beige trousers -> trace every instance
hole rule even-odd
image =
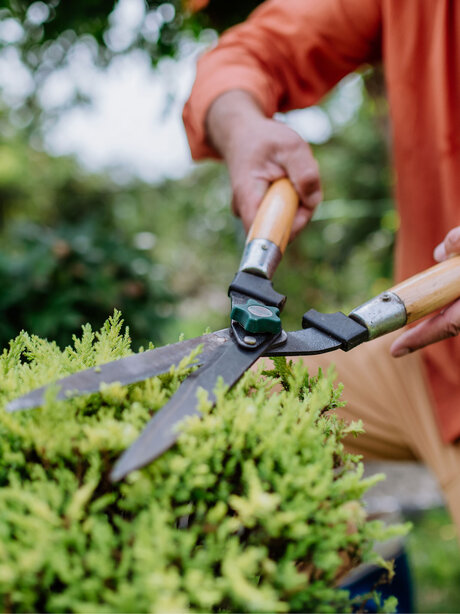
[[[420,353],[415,353],[396,359],[390,356],[389,348],[395,337],[395,333],[357,347],[346,353],[341,351],[300,358],[309,368],[310,374],[315,374],[320,366],[325,372],[332,363],[336,366],[337,381],[344,384],[343,399],[348,403],[337,412],[347,420],[362,419],[366,433],[356,438],[351,436],[346,444],[349,450],[363,455],[366,460],[414,460],[423,461],[437,477],[460,536],[460,444],[445,445],[440,437]]]

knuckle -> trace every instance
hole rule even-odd
[[[320,186],[320,181],[319,174],[313,169],[308,169],[303,172],[301,176],[296,178],[295,183],[304,204],[309,207],[314,207],[320,203],[322,199],[322,194]]]
[[[460,331],[460,323],[448,320],[446,326],[445,331],[447,336],[450,337],[454,337],[459,335]]]
[[[303,171],[300,181],[301,186],[305,191],[309,192],[318,191],[320,180],[319,172],[317,165],[311,165]]]
[[[298,134],[289,127],[284,127],[282,135],[273,135],[274,138],[272,144],[273,149],[277,151],[278,155],[288,158],[294,155],[298,155],[299,151],[305,148],[309,151],[308,146]]]
[[[460,333],[460,320],[454,315],[456,314],[451,314],[447,312],[443,312],[441,315],[442,319],[442,325],[443,337],[448,338],[458,336]]]
[[[305,145],[305,143],[298,133],[288,127],[286,127],[284,139],[287,146],[289,146],[294,149],[300,146]]]

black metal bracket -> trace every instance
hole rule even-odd
[[[275,291],[270,280],[260,277],[250,273],[238,272],[235,276],[229,287],[229,297],[235,294],[256,299],[262,301],[264,304],[277,307],[281,311],[286,301],[286,296]]]
[[[231,330],[235,340],[240,347],[246,350],[253,351],[257,351],[260,346],[266,342],[268,338],[272,337],[274,342],[280,342],[287,337],[283,330],[278,334],[273,335],[270,333],[248,333],[239,323],[232,320],[231,325]]]
[[[313,327],[327,334],[341,342],[341,347],[344,351],[348,351],[359,344],[368,340],[369,336],[367,328],[341,312],[325,314],[312,309],[305,313],[302,319],[302,328]]]

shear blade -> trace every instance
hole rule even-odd
[[[190,375],[181,385],[178,390],[163,408],[157,412],[149,422],[140,436],[122,455],[116,464],[110,476],[111,481],[118,481],[132,471],[148,464],[154,460],[174,444],[180,433],[178,428],[183,419],[189,416],[199,415],[197,393],[198,389],[203,388],[208,394],[208,398],[214,405],[215,401],[214,389],[220,376],[225,384],[230,387],[236,383],[247,369],[262,355],[273,342],[273,336],[269,335],[265,341],[256,350],[245,350],[234,342],[223,345],[215,352],[211,361]]]
[[[230,334],[228,328],[193,339],[136,354],[70,375],[49,385],[34,390],[29,393],[11,401],[6,407],[6,411],[11,412],[37,407],[43,404],[45,395],[50,386],[59,388],[56,398],[62,400],[81,395],[98,392],[102,384],[111,384],[117,382],[123,385],[134,383],[168,372],[172,365],[176,365],[200,345],[204,345],[196,363],[201,364],[209,360],[215,350],[230,340]]]

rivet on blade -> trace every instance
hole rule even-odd
[[[247,345],[254,346],[257,342],[256,338],[251,336],[245,336],[243,339],[244,343]]]

